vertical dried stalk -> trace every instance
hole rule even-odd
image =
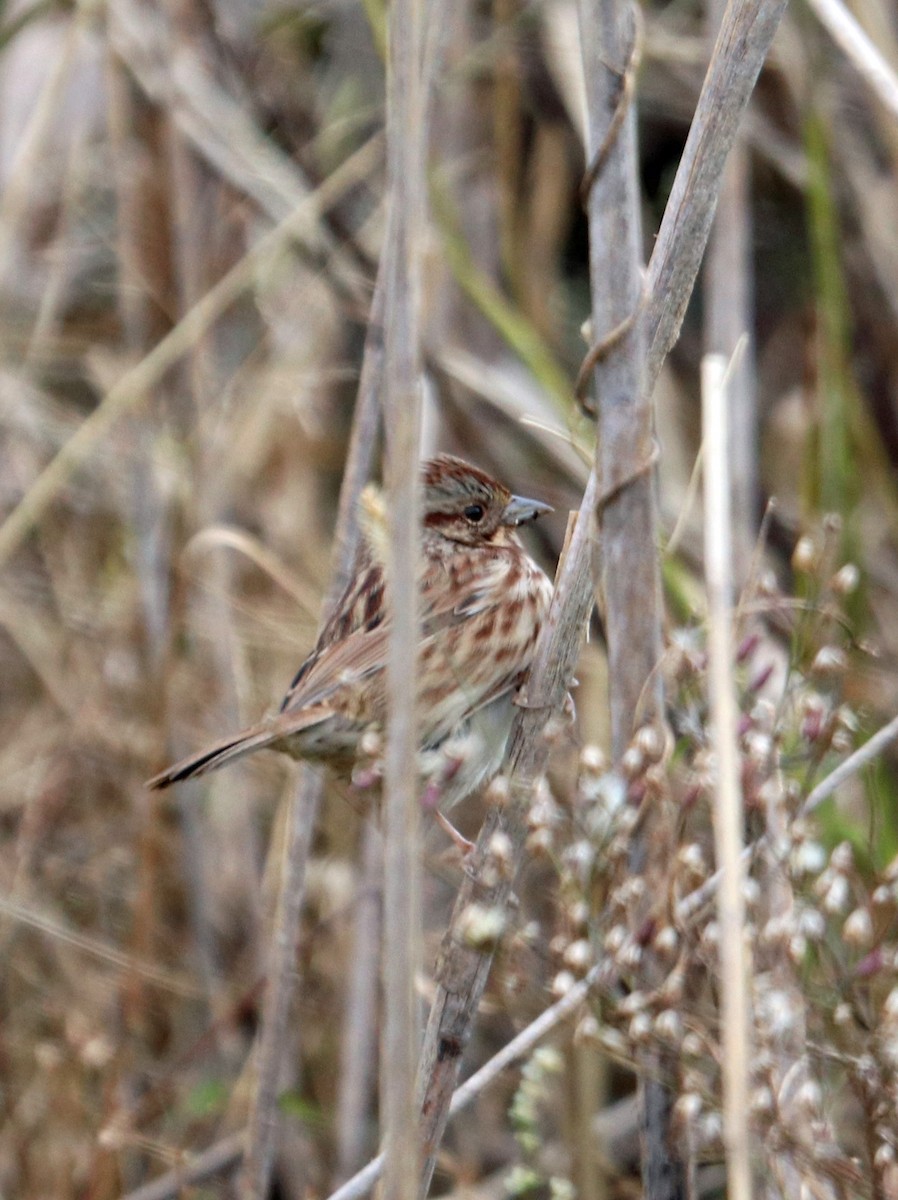
[[[420,0],[394,0],[391,11],[387,91],[388,175],[391,231],[387,240],[385,269],[386,311],[385,400],[390,523],[388,565],[392,611],[387,668],[389,723],[384,763],[385,880],[385,932],[383,950],[385,1020],[381,1054],[382,1105],[386,1149],[385,1194],[388,1200],[415,1200],[418,1188],[418,1146],[415,1098],[415,1072],[419,1038],[414,983],[420,956],[419,804],[417,786],[416,652],[419,640],[418,614],[420,382],[420,255],[425,182],[425,150],[421,72],[423,57],[423,15]]]
[[[364,1161],[372,1079],[376,1065],[374,1051],[376,1039],[372,1036],[376,1021],[381,914],[382,848],[380,832],[372,818],[366,823],[363,839],[362,869],[355,915],[352,956],[341,1042],[337,1130],[338,1178],[344,1182]]]
[[[744,939],[745,907],[743,895],[744,865],[742,855],[743,805],[740,785],[737,734],[738,708],[733,674],[734,666],[728,422],[727,361],[722,355],[708,355],[702,363],[702,395],[704,458],[705,567],[709,617],[709,673],[713,739],[717,770],[714,821],[716,859],[723,876],[717,893],[720,933],[720,962],[722,993],[722,1062],[727,1191],[732,1200],[751,1200],[752,1186],[749,1153],[749,1021],[748,966]]]
[[[648,393],[644,390],[645,326],[639,315],[642,250],[637,164],[635,111],[629,103],[635,68],[637,13],[617,0],[582,0],[580,14],[587,101],[587,132],[591,185],[588,201],[593,333],[599,343],[608,338],[606,354],[593,354],[598,413],[596,468],[601,488],[602,580],[609,665],[612,744],[613,758],[619,762],[639,721],[660,717],[663,706],[660,674],[655,670],[661,651],[661,604],[657,525],[651,469],[652,423]],[[643,1144],[643,1183],[648,1200],[661,1200],[683,1193],[682,1165],[672,1155],[669,1142],[671,1100],[657,1056],[651,1053],[640,1061]],[[649,812],[633,848],[632,865],[635,872],[644,872],[657,817]],[[645,913],[634,913],[634,922],[639,925]]]
[[[737,585],[746,580],[757,535],[757,447],[758,443],[756,385],[753,354],[751,220],[749,209],[749,157],[743,138],[734,145],[725,169],[709,244],[705,276],[705,351],[732,360],[728,390],[731,416],[729,445],[730,483],[732,497],[734,568]],[[726,0],[709,0],[708,27],[714,37],[726,10]],[[739,340],[747,335],[750,341],[744,352],[734,357]]]
[[[304,894],[306,867],[323,787],[321,774],[304,765],[288,810],[277,910],[268,961],[267,983],[258,1044],[253,1093],[247,1125],[246,1151],[238,1182],[239,1200],[264,1200],[268,1193],[276,1142],[279,1111],[277,1102],[283,1061],[283,1047],[291,994],[297,937]]]

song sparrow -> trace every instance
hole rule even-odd
[[[417,710],[421,745],[419,764],[426,797],[446,808],[488,780],[501,766],[512,721],[515,695],[527,674],[539,630],[553,594],[550,580],[526,553],[514,529],[551,510],[547,504],[515,496],[487,474],[457,458],[441,455],[423,465],[423,531],[420,567],[421,627]],[[247,753],[269,746],[297,758],[322,761],[345,773],[357,764],[364,747],[383,729],[387,717],[386,666],[390,622],[389,589],[382,554],[370,537],[359,555],[353,579],[323,629],[314,650],[299,669],[277,713],[158,774],[147,785],[157,789],[214,770]]]

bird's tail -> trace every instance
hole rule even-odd
[[[272,744],[281,736],[281,731],[272,729],[270,725],[260,725],[248,729],[220,741],[200,752],[182,760],[147,781],[146,786],[152,790],[164,789],[177,782],[199,776],[224,766],[242,756]]]

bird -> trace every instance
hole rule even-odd
[[[418,767],[425,806],[445,810],[489,781],[502,767],[514,713],[552,597],[552,583],[521,543],[516,530],[552,510],[546,503],[516,495],[490,475],[460,458],[441,453],[422,464],[422,525],[419,566],[420,628],[416,713],[419,737]],[[386,669],[391,622],[390,589],[382,538],[372,532],[370,514],[349,584],[324,625],[312,651],[299,668],[278,710],[254,725],[225,738],[155,775],[146,785],[155,790],[216,770],[247,754],[270,747],[294,758],[323,763],[348,776],[382,739],[388,716]]]

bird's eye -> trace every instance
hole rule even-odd
[[[466,519],[473,523],[477,523],[481,521],[484,515],[484,508],[478,504],[474,504],[467,506],[464,510],[464,515]]]

